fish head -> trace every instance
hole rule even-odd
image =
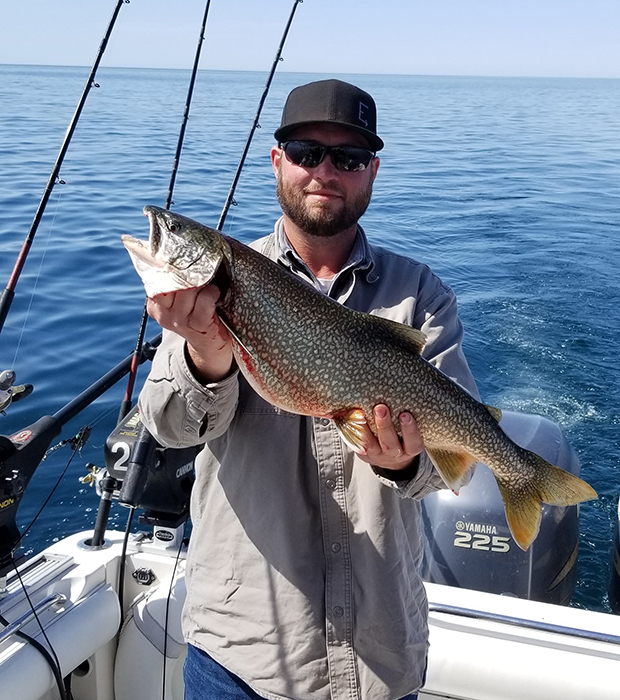
[[[147,296],[151,298],[160,294],[203,286],[213,280],[223,260],[229,251],[229,246],[219,232],[184,216],[156,206],[148,205],[143,209],[151,224],[148,243],[128,235],[122,236],[122,241],[130,256],[134,265],[144,284]]]

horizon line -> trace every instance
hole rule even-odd
[[[612,76],[578,75],[503,74],[469,73],[422,73],[400,72],[374,72],[370,73],[345,71],[289,70],[282,68],[279,73],[328,75],[356,75],[408,77],[459,78],[499,78],[516,79],[601,80],[619,80],[620,77]],[[24,63],[0,62],[0,66],[11,66],[51,68],[91,68],[92,66],[84,64]],[[153,70],[192,71],[191,67],[132,66],[120,65],[100,65],[99,69],[109,68],[131,70]],[[208,72],[269,73],[269,70],[264,70],[237,68],[198,68],[199,71]]]

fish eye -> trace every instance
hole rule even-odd
[[[176,232],[179,230],[179,226],[175,224],[170,224],[169,227],[168,226],[170,232]]]

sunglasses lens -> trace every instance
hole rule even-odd
[[[334,166],[338,170],[348,172],[362,171],[366,169],[374,157],[374,153],[366,149],[353,146],[331,147],[304,141],[291,141],[280,144],[291,162],[301,167],[313,168],[318,166],[322,161],[326,153],[329,153]]]
[[[281,145],[290,160],[296,165],[303,167],[313,168],[318,166],[324,157],[325,152],[325,148],[319,145],[301,141],[291,141]]]
[[[374,156],[372,152],[365,149],[351,146],[331,148],[331,154],[332,160],[336,169],[348,172],[362,171],[366,169]]]

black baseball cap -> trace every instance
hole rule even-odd
[[[280,144],[298,127],[318,123],[333,123],[352,129],[366,138],[372,150],[377,151],[384,147],[384,143],[376,133],[376,106],[373,98],[368,93],[349,83],[335,79],[314,82],[294,88],[289,95],[284,106],[280,127],[273,134]]]

